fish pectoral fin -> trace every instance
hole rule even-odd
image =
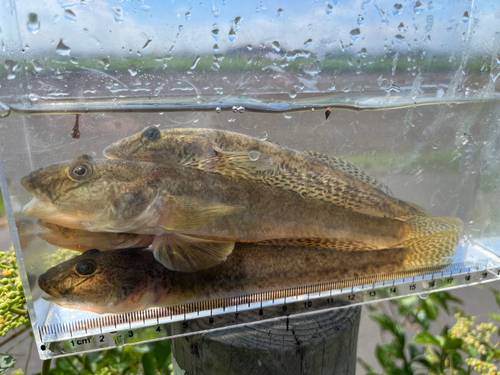
[[[455,256],[459,240],[459,233],[455,230],[448,230],[440,232],[424,237],[411,239],[401,243],[396,246],[398,248],[403,248],[405,252],[404,270],[413,270],[445,266],[451,263],[450,257]]]
[[[164,203],[169,207],[165,217],[160,218],[159,224],[167,230],[178,231],[189,230],[197,228],[214,221],[222,217],[242,209],[242,207],[220,204],[205,200],[192,197],[166,196]]]
[[[304,154],[308,155],[328,165],[329,166],[339,170],[372,186],[393,197],[393,194],[389,187],[377,181],[374,177],[369,175],[365,171],[354,164],[346,161],[342,159],[319,153],[311,151],[305,151]]]
[[[282,173],[279,163],[270,155],[255,150],[246,152],[228,152],[218,149],[214,149],[216,152],[216,156],[211,158],[201,160],[185,165],[188,167],[232,177],[255,180],[259,180],[263,177],[271,176]]]
[[[235,245],[235,242],[223,242],[200,239],[177,233],[172,234],[167,234],[159,236],[155,239],[152,245],[155,259],[171,270],[190,273],[213,267],[225,261],[227,257],[232,251]]]

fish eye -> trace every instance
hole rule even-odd
[[[92,169],[89,165],[83,164],[79,164],[72,168],[70,173],[73,178],[78,180],[88,176],[92,173]]]
[[[82,261],[77,264],[75,269],[78,274],[83,276],[90,275],[95,272],[97,267],[95,263],[91,261]]]
[[[143,131],[141,139],[149,141],[151,142],[156,140],[159,139],[160,135],[160,130],[157,128],[155,127],[151,127]]]

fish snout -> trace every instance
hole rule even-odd
[[[40,288],[51,297],[55,299],[59,299],[64,295],[53,285],[53,281],[46,273],[43,274],[38,277],[38,283]]]
[[[123,148],[120,142],[119,142],[109,146],[104,149],[103,153],[106,158],[111,159],[128,160],[128,157],[126,153],[122,150]]]
[[[27,176],[24,176],[21,180],[21,184],[24,189],[29,192],[29,193],[34,194],[37,189],[35,185],[34,181],[31,174]]]

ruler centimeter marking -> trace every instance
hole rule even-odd
[[[240,325],[248,325],[295,315],[312,313],[327,309],[348,307],[386,299],[392,299],[409,295],[416,295],[467,286],[500,279],[500,267],[474,266],[465,263],[463,268],[418,276],[403,277],[397,280],[374,282],[368,284],[352,285],[347,288],[343,282],[330,284],[344,287],[291,296],[286,294],[306,288],[295,288],[283,290],[284,298],[277,292],[260,292],[260,300],[255,300],[253,309],[250,301],[239,298],[224,299],[222,307],[216,308],[210,303],[195,303],[184,305],[188,310],[182,306],[165,307],[139,312],[97,318],[97,327],[95,321],[72,322],[73,327],[62,324],[46,325],[38,328],[41,345],[39,351],[44,359],[72,355],[78,353],[108,349],[126,345],[134,345],[142,342],[183,336]],[[225,302],[235,302],[229,306]],[[112,324],[102,325],[105,321]]]

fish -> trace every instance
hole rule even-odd
[[[24,214],[66,227],[94,232],[132,233],[156,235],[152,245],[156,259],[169,269],[190,272],[212,267],[224,261],[233,250],[235,242],[254,242],[263,245],[289,245],[309,247],[322,247],[340,250],[372,250],[411,245],[414,240],[429,237],[448,231],[462,231],[462,222],[455,218],[437,218],[422,216],[403,216],[395,219],[366,215],[323,201],[301,196],[290,190],[280,189],[252,180],[238,179],[186,167],[126,160],[96,159],[84,155],[73,160],[54,164],[37,170],[22,178],[21,185],[35,197],[23,210]]]
[[[166,164],[180,165],[239,178],[259,180],[274,187],[291,190],[307,196],[336,204],[354,211],[374,216],[391,218],[410,215],[429,216],[424,209],[415,204],[393,197],[389,188],[353,164],[338,158],[310,151],[300,152],[268,141],[264,141],[245,135],[229,131],[209,129],[173,129],[161,131],[155,126],[149,126],[139,133],[112,144],[104,150],[104,156],[110,159],[115,159],[160,162]]]
[[[152,244],[155,235],[144,235],[132,233],[93,232],[77,229],[69,228],[48,222],[43,221],[39,221],[38,225],[45,230],[37,234],[38,237],[57,247],[83,252],[93,249],[104,251],[125,248],[138,248],[147,247]]]
[[[284,294],[292,288],[314,286],[314,292],[331,290],[334,282],[344,281],[344,288],[351,279],[353,285],[366,284],[437,272],[451,264],[450,257],[455,254],[459,236],[456,232],[450,234],[447,246],[439,248],[420,246],[398,249],[384,249],[376,252],[370,251],[349,252],[345,251],[332,252],[326,249],[303,248],[291,246],[258,246],[254,244],[237,243],[233,252],[225,262],[213,268],[193,273],[186,273],[169,270],[156,261],[152,252],[146,249],[122,249],[107,251],[91,250],[49,269],[39,277],[38,284],[45,293],[45,299],[66,308],[88,311],[100,314],[133,312],[153,307],[171,306],[185,303],[213,301],[213,308],[223,307],[227,298],[238,297],[245,303],[245,295],[251,303],[251,295],[264,292],[273,292],[274,299],[289,296]],[[305,288],[301,294],[310,293]]]

